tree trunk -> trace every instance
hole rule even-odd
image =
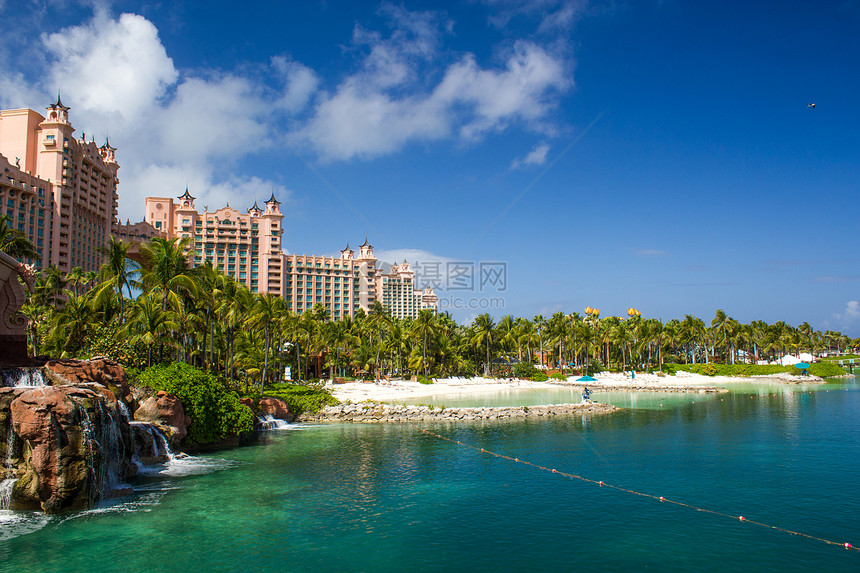
[[[260,392],[261,397],[262,397],[267,376],[268,370],[269,350],[270,352],[271,333],[267,327],[265,335],[264,365],[263,373],[261,377]]]

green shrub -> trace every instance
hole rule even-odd
[[[846,374],[846,370],[835,364],[823,362],[816,364],[812,364],[808,371],[812,375],[822,377],[827,377],[840,376]]]
[[[183,363],[174,363],[167,365],[153,366],[140,373],[138,377],[139,384],[155,391],[164,391],[177,397],[182,401],[185,412],[192,420],[186,440],[190,443],[199,444],[212,443],[228,437],[253,430],[253,412],[240,402],[237,394],[228,390],[224,382],[212,374]]]
[[[287,383],[280,383],[267,386],[264,395],[282,400],[287,404],[290,410],[295,416],[305,412],[316,412],[324,406],[338,403],[337,399],[334,398],[330,392],[321,387],[315,387],[291,384]]]
[[[541,370],[536,370],[534,374],[527,379],[538,382],[543,382],[548,380],[548,377],[545,372],[539,371]]]
[[[524,362],[513,365],[513,373],[514,377],[522,379],[529,379],[533,376],[540,371],[531,363],[527,362]]]
[[[717,375],[739,377],[763,376],[781,373],[801,374],[801,371],[793,366],[740,364],[724,364],[709,363],[705,364],[664,364],[662,370],[668,374],[675,374],[679,369],[696,374],[712,376]],[[812,364],[808,372],[812,375],[823,377],[838,376],[846,373],[843,369],[836,365],[825,363]]]
[[[418,375],[420,376],[417,376],[417,381],[422,384],[427,384],[427,385],[435,383],[434,382],[432,378],[429,378],[422,375]]]
[[[566,381],[567,379],[567,375],[564,375],[559,372],[555,372],[549,376],[549,378],[557,380]]]
[[[712,363],[709,363],[702,366],[701,370],[702,374],[712,377],[716,375],[719,369],[717,365]]]

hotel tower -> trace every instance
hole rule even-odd
[[[22,232],[35,245],[41,256],[41,262],[36,266],[43,268],[56,264],[64,273],[77,266],[89,271],[98,269],[103,261],[96,249],[107,243],[116,221],[118,172],[115,150],[107,140],[100,147],[93,141],[87,142],[84,135],[77,139],[69,119],[69,109],[58,99],[48,107],[45,116],[31,109],[0,110],[0,198],[3,214],[9,217],[9,226]]]

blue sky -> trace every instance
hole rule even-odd
[[[285,247],[289,252],[331,254],[368,238],[385,261],[409,259],[443,271],[443,303],[461,321],[483,312],[526,316],[599,307],[603,316],[624,314],[630,306],[663,320],[694,314],[709,322],[718,307],[741,322],[783,320],[860,336],[860,259],[855,231],[860,180],[860,2],[596,2],[553,0],[438,3],[289,2],[95,2],[0,0],[7,37],[0,51],[0,106],[43,109],[60,88],[77,129],[120,148],[120,217],[139,221],[146,195],[180,195],[187,184],[200,205],[246,207],[275,191],[285,212]],[[474,290],[454,290],[453,270],[474,267]],[[481,264],[491,270],[505,264],[506,284],[479,280]]]

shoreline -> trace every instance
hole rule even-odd
[[[618,407],[598,402],[588,402],[531,406],[468,407],[445,407],[416,404],[416,400],[427,398],[444,402],[445,398],[467,395],[478,396],[495,393],[553,389],[563,387],[580,390],[587,387],[595,394],[603,392],[670,392],[700,394],[729,393],[727,386],[740,383],[821,384],[826,380],[812,376],[772,375],[745,377],[707,376],[683,372],[673,376],[658,376],[654,374],[638,374],[634,377],[624,373],[604,373],[596,374],[596,380],[592,382],[580,382],[572,377],[565,381],[551,380],[543,382],[515,379],[466,378],[462,377],[438,379],[431,384],[399,379],[389,380],[334,383],[329,382],[326,387],[340,403],[336,405],[328,406],[313,414],[303,414],[297,421],[320,422],[390,423],[440,421],[465,421],[532,418],[591,413],[607,413],[617,411]]]
[[[705,376],[683,372],[675,376],[658,376],[654,374],[637,374],[635,378],[621,373],[598,373],[594,382],[579,382],[571,377],[567,381],[551,380],[543,382],[515,379],[464,378],[460,377],[437,379],[432,385],[406,380],[348,382],[336,384],[328,383],[326,387],[336,399],[343,403],[356,403],[365,402],[394,404],[428,398],[443,399],[447,396],[492,394],[507,391],[551,389],[563,386],[574,388],[587,388],[596,393],[609,391],[722,393],[730,391],[724,386],[743,383],[822,384],[826,380],[812,376],[772,375],[748,377]]]

